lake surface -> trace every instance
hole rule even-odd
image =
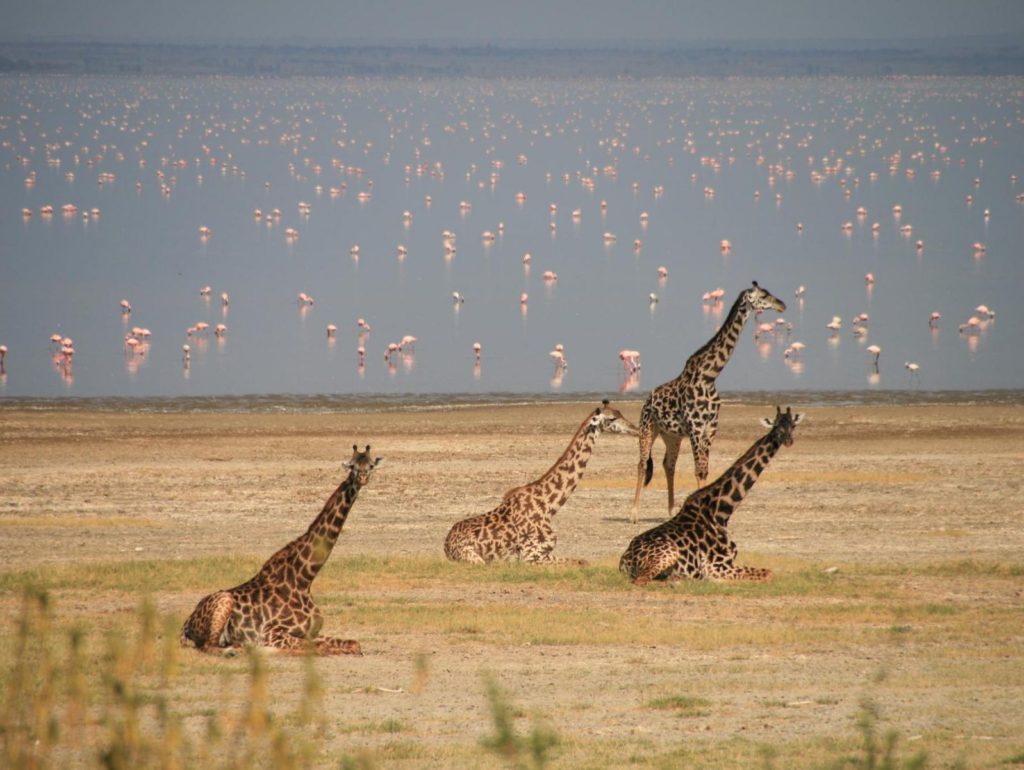
[[[1024,304],[1024,78],[569,80],[439,80],[77,77],[0,76],[0,343],[7,346],[0,397],[190,397],[256,394],[541,394],[643,392],[677,375],[688,357],[714,334],[736,296],[755,280],[788,304],[786,312],[750,320],[718,386],[727,391],[967,391],[1024,388]],[[642,368],[629,377],[617,356],[622,348],[640,351]],[[73,339],[73,358],[49,341],[53,334]],[[135,326],[151,332],[130,350],[124,340]],[[384,356],[404,335],[416,336],[415,347]],[[705,292],[722,287],[720,303],[703,302]],[[564,344],[565,369],[548,353]],[[855,335],[853,318],[868,315]],[[869,345],[880,346],[877,369]]]

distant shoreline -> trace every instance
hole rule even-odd
[[[78,42],[72,41],[0,42],[0,74],[181,75],[222,75],[280,77],[303,76],[453,77],[608,78],[771,76],[921,76],[926,75],[991,76],[1024,74],[1024,46],[1012,43],[989,44],[984,40],[927,40],[895,43],[888,47],[865,43],[860,47],[832,45],[826,41],[816,48],[721,43],[693,44],[551,46],[384,43],[320,44]]]
[[[648,391],[642,390],[625,394],[586,392],[549,393],[417,394],[260,394],[176,397],[0,397],[0,411],[49,411],[181,413],[204,412],[281,413],[423,411],[456,408],[478,408],[563,403],[598,402],[605,398],[617,402],[642,402]],[[726,391],[721,393],[724,403],[744,405],[771,404],[798,404],[804,406],[895,406],[977,404],[1013,406],[1024,406],[1024,389],[995,389],[979,391],[937,391],[915,390],[863,391]]]

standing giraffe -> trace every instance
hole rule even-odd
[[[741,292],[731,308],[722,326],[710,340],[690,357],[680,375],[674,379],[655,388],[642,406],[639,430],[639,458],[634,502],[631,511],[631,522],[637,523],[642,487],[649,483],[653,474],[652,450],[655,439],[660,436],[666,447],[663,462],[668,488],[668,511],[671,516],[674,506],[674,472],[683,436],[689,436],[693,457],[698,488],[704,484],[708,476],[710,447],[717,430],[720,401],[715,385],[716,379],[730,359],[744,325],[752,313],[770,309],[783,312],[787,305],[754,282],[752,287]]]
[[[361,654],[359,642],[319,636],[323,619],[310,594],[311,584],[328,559],[360,489],[367,484],[381,458],[369,458],[370,445],[361,452],[353,444],[353,456],[346,466],[350,471],[347,477],[331,496],[305,533],[275,553],[252,579],[234,588],[218,591],[203,598],[183,626],[180,641],[183,646],[194,646],[204,652],[233,654],[239,647],[252,646],[272,648],[283,652],[300,653],[310,648],[320,655]]]
[[[644,585],[653,579],[677,580],[683,578],[722,580],[769,580],[772,576],[772,570],[735,566],[737,547],[728,534],[729,519],[779,449],[792,444],[794,427],[803,419],[801,414],[793,414],[789,407],[784,414],[778,407],[774,421],[766,418],[761,421],[771,430],[756,442],[724,473],[712,483],[691,493],[673,518],[635,537],[630,543],[620,560],[619,569],[632,579],[633,584]]]
[[[576,431],[567,448],[551,468],[537,480],[506,492],[499,505],[490,512],[470,517],[457,522],[448,533],[443,547],[449,560],[480,563],[502,560],[516,560],[539,563],[565,563],[565,559],[553,557],[552,552],[556,544],[556,535],[552,526],[552,518],[576,488],[582,477],[598,434],[606,430],[617,433],[636,434],[636,428],[605,400],[602,405],[589,414]]]

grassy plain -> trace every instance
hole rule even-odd
[[[988,767],[1024,766],[1024,612],[1024,493],[1024,405],[809,406],[793,447],[780,452],[733,520],[741,562],[774,568],[771,584],[677,584],[634,588],[616,571],[617,559],[632,536],[666,515],[661,469],[644,495],[640,526],[628,523],[636,459],[635,439],[602,437],[582,485],[555,519],[561,555],[588,559],[584,567],[471,566],[446,563],[440,545],[454,520],[491,508],[504,490],[541,474],[559,454],[590,403],[323,414],[183,413],[0,410],[0,609],[4,626],[0,644],[5,749],[30,736],[55,765],[116,766],[246,766],[447,768],[520,766],[673,768]],[[272,552],[303,530],[338,482],[352,443],[369,443],[386,460],[358,502],[331,560],[314,587],[328,634],[360,640],[365,656],[312,661],[284,657],[215,659],[177,648],[177,629],[201,595],[246,580]],[[758,436],[767,405],[727,404],[712,455],[712,474],[720,472]],[[694,485],[687,457],[676,479],[686,494]],[[636,419],[640,404],[625,401],[622,411]],[[30,586],[47,598],[24,598]]]

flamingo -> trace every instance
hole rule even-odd
[[[0,366],[3,366],[8,349],[7,345],[3,344],[0,344]]]
[[[226,292],[222,292],[221,296],[222,306],[226,308],[229,304],[229,294]]]
[[[210,286],[204,286],[199,290],[200,296],[205,298],[209,298],[211,294],[212,290]]]
[[[800,285],[795,291],[795,296],[802,299],[804,296],[806,291],[806,287],[804,285]]]
[[[182,347],[183,357],[183,361],[185,364],[187,366],[191,358],[191,349],[190,345],[186,343]]]
[[[415,344],[417,341],[417,337],[410,335],[404,335],[399,344],[400,350],[404,352],[407,348],[411,352],[415,352]]]
[[[871,345],[866,348],[867,352],[873,355],[873,362],[877,369],[877,367],[881,351],[881,348],[877,345]]]
[[[464,303],[464,298],[459,291],[453,291],[452,296],[453,304],[458,305]]]
[[[825,326],[834,332],[838,331],[841,327],[841,319],[837,316],[833,316],[832,320]]]
[[[357,318],[357,325],[360,331],[359,334],[365,334],[371,331],[371,326],[362,318]]]
[[[327,337],[331,338],[335,336],[337,331],[337,326],[332,323],[326,326],[326,333]]]
[[[216,337],[221,338],[225,336],[227,332],[227,328],[225,324],[219,322],[214,329],[214,333]]]
[[[664,266],[660,266],[657,268],[657,272],[659,279],[663,280],[667,278],[668,274],[668,269]]]
[[[933,328],[937,326],[939,321],[942,317],[940,312],[936,311],[932,311],[930,315],[929,320],[929,326]]]
[[[132,307],[130,303],[127,299],[121,299],[119,305],[120,303],[121,313],[124,315],[130,315],[132,311]]]
[[[875,283],[875,278],[872,272],[868,272],[865,276],[865,280],[866,284],[871,285]]]
[[[549,352],[549,356],[554,359],[557,369],[563,369],[568,366],[564,354],[564,346],[560,343],[558,343],[553,350]]]
[[[977,316],[972,316],[964,323],[959,325],[959,330],[961,333],[968,332],[973,332],[979,330],[982,322]]]
[[[919,376],[920,368],[919,364],[915,362],[911,362],[907,361],[909,362],[905,362],[905,367],[910,373],[911,377]]]
[[[805,344],[799,341],[794,341],[784,352],[784,358],[786,360],[799,358],[803,349],[805,348]]]
[[[649,294],[648,298],[651,305],[657,304],[659,300],[658,296],[654,293],[653,292]]]
[[[982,316],[986,316],[990,319],[995,317],[995,312],[990,309],[987,305],[981,304],[975,308],[975,312]]]
[[[472,347],[474,352],[475,360],[476,362],[480,362],[481,354],[482,347],[480,342],[474,342]]]
[[[640,354],[638,351],[625,349],[620,351],[618,355],[626,370],[627,374],[631,375],[636,373],[640,367]]]

